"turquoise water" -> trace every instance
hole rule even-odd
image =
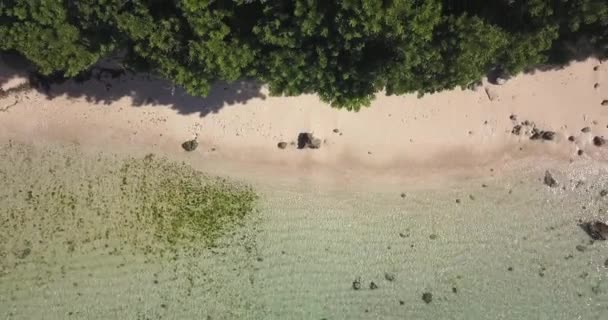
[[[55,149],[51,152],[19,147],[3,150],[0,156],[0,177],[6,182],[0,192],[1,225],[0,234],[0,319],[183,319],[187,318],[210,319],[608,319],[608,242],[593,242],[577,225],[580,219],[607,219],[608,197],[599,197],[599,190],[608,187],[606,171],[593,164],[551,169],[563,188],[548,188],[540,182],[546,168],[521,172],[516,176],[465,179],[440,187],[375,188],[367,192],[348,189],[326,188],[304,183],[274,185],[270,183],[256,186],[261,196],[257,212],[241,226],[234,228],[213,247],[193,254],[178,251],[163,255],[143,252],[113,232],[85,243],[85,234],[96,234],[107,223],[84,215],[81,225],[65,227],[63,218],[42,214],[53,202],[41,203],[39,207],[23,207],[18,216],[8,216],[5,208],[16,206],[12,196],[19,188],[43,189],[55,184],[72,185],[76,204],[88,193],[79,187],[79,176],[99,176],[99,190],[107,189],[107,206],[118,206],[120,201],[109,196],[117,183],[112,170],[119,160],[116,156],[81,154],[75,148]],[[43,230],[66,229],[47,237],[31,225],[44,223]],[[14,232],[13,221],[28,226]],[[428,304],[422,297],[428,292],[433,297]],[[113,220],[115,230],[122,230],[120,221]],[[65,170],[67,156],[71,159],[69,170]],[[48,175],[52,168],[63,174]],[[352,289],[357,279],[361,289]]]

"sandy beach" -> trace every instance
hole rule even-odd
[[[43,90],[10,90],[28,82],[23,71],[0,63],[0,84],[5,93],[0,99],[0,175],[6,183],[0,191],[0,208],[19,214],[17,219],[2,211],[0,233],[0,317],[11,319],[96,319],[119,318],[146,319],[404,319],[484,319],[490,314],[496,319],[604,319],[608,313],[608,249],[606,241],[593,241],[577,224],[586,219],[606,219],[608,197],[600,195],[608,186],[608,144],[597,147],[594,137],[608,137],[608,107],[601,104],[608,96],[608,63],[591,59],[559,69],[520,75],[499,86],[485,82],[475,90],[457,90],[424,96],[377,96],[371,107],[356,113],[331,108],[314,96],[270,97],[264,87],[247,81],[229,85],[217,84],[208,98],[195,98],[161,80],[142,75],[125,74],[114,78],[107,72],[82,84],[71,81]],[[119,178],[114,175],[126,157],[142,158],[149,153],[216,175],[227,176],[253,185],[260,194],[258,214],[221,240],[217,246],[196,256],[177,254],[160,258],[143,254],[123,243],[124,238],[88,236],[102,234],[109,226],[97,216],[103,210],[120,213],[124,204],[113,198]],[[79,215],[56,217],[48,213],[54,202],[43,200],[31,208],[21,196],[26,189],[37,195],[52,188],[72,191],[74,199],[86,198],[92,189],[103,195],[90,206],[75,200]],[[295,144],[301,132],[310,132],[323,141],[319,149],[297,149]],[[131,232],[116,214],[110,222],[117,234]],[[532,128],[555,133],[548,139],[530,139]],[[197,136],[198,149],[187,153],[180,144]],[[542,180],[549,169],[558,185],[550,189]],[[277,147],[279,141],[289,144],[284,150]]]
[[[270,97],[264,88],[244,81],[230,86],[218,84],[208,98],[194,98],[160,80],[146,80],[144,76],[127,75],[114,79],[104,76],[79,84],[71,82],[52,87],[48,95],[35,91],[11,94],[2,99],[0,119],[0,137],[18,141],[42,143],[46,140],[76,143],[88,148],[109,148],[113,151],[130,150],[182,156],[181,142],[198,136],[200,148],[187,156],[193,162],[228,164],[253,170],[265,170],[279,176],[303,175],[310,178],[333,179],[326,174],[316,174],[327,168],[336,177],[346,178],[370,173],[375,177],[383,175],[390,179],[405,176],[424,176],[428,173],[493,166],[497,169],[506,166],[519,159],[539,156],[578,161],[582,159],[606,160],[608,149],[595,147],[592,142],[594,136],[608,136],[608,108],[600,104],[608,94],[608,65],[592,59],[583,62],[575,62],[563,69],[521,75],[503,85],[493,85],[486,82],[475,90],[458,90],[429,95],[419,99],[415,95],[401,96],[378,96],[372,106],[357,113],[332,109],[313,96],[287,97]],[[530,141],[529,136],[512,134],[513,127],[526,120],[535,123],[539,129],[555,131],[554,141]],[[299,132],[311,132],[324,142],[319,150],[299,150],[291,146],[284,150],[277,149],[278,142],[296,142]],[[2,82],[5,88],[20,83],[19,73],[4,65]],[[569,136],[575,136],[575,142],[568,141]],[[583,156],[577,156],[577,150],[583,150]],[[580,131],[589,126],[589,132]]]

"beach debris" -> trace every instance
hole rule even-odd
[[[575,247],[577,251],[582,252],[586,251],[587,247],[583,245],[578,245]]]
[[[388,273],[384,273],[386,274],[384,275],[386,280],[390,282],[394,281],[396,277],[395,276],[394,274],[390,273],[386,272]]]
[[[189,152],[193,151],[198,147],[198,143],[196,138],[194,139],[183,142],[181,146],[185,151]]]
[[[608,106],[608,99],[606,99],[602,101],[601,104],[603,106]]]
[[[360,290],[361,288],[361,277],[358,277],[353,281],[352,286],[353,290]]]
[[[593,144],[598,147],[603,146],[606,142],[604,138],[599,136],[595,136],[593,139]]]
[[[586,133],[590,132],[591,130],[591,128],[589,127],[585,127],[581,129],[581,132]]]
[[[287,142],[279,142],[277,145],[278,148],[281,149],[285,149],[287,146],[288,145]]]
[[[424,294],[423,292],[422,299],[423,301],[428,304],[431,303],[433,298],[431,293],[429,292],[425,292]]]
[[[370,290],[374,290],[378,288],[378,286],[372,281],[369,286]]]
[[[486,87],[485,90],[487,96],[490,101],[493,101],[497,99],[498,98],[498,94],[494,91],[489,88]]]
[[[599,194],[601,196],[599,197],[604,197],[608,195],[608,190],[604,189],[602,190],[601,190]]]
[[[600,221],[594,221],[590,222],[585,222],[578,225],[594,240],[608,240],[608,224]]]
[[[558,183],[554,178],[551,173],[547,170],[545,173],[544,180],[544,184],[550,187],[555,187],[559,184]]]
[[[317,149],[321,147],[321,143],[322,143],[321,139],[315,138],[312,133],[305,132],[298,134],[298,141],[297,143],[298,149],[302,149],[306,148],[313,149]]]

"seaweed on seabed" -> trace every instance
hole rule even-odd
[[[169,246],[192,247],[209,246],[229,229],[239,222],[248,214],[253,212],[257,196],[251,187],[238,184],[229,180],[209,177],[184,164],[172,163],[163,159],[158,160],[148,156],[145,160],[130,161],[127,176],[138,175],[128,179],[132,185],[130,190],[137,190],[136,194],[132,195],[142,202],[137,213],[137,220],[140,225],[150,230],[156,239]],[[150,177],[150,171],[158,172],[160,178],[156,180]]]

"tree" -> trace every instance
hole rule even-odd
[[[315,94],[333,106],[356,110],[369,104],[377,92],[384,90],[389,94],[423,93],[468,86],[479,81],[489,70],[499,68],[512,75],[544,63],[566,63],[573,57],[579,58],[591,55],[608,55],[608,3],[604,0],[428,0],[424,1],[386,0],[126,0],[2,0],[0,5],[0,50],[17,52],[32,61],[42,74],[71,77],[85,71],[98,61],[112,53],[119,52],[125,56],[124,63],[133,67],[137,65],[165,77],[194,95],[207,95],[212,83],[221,79],[229,82],[244,78],[253,78],[268,84],[273,95]],[[570,45],[583,41],[589,45]]]

